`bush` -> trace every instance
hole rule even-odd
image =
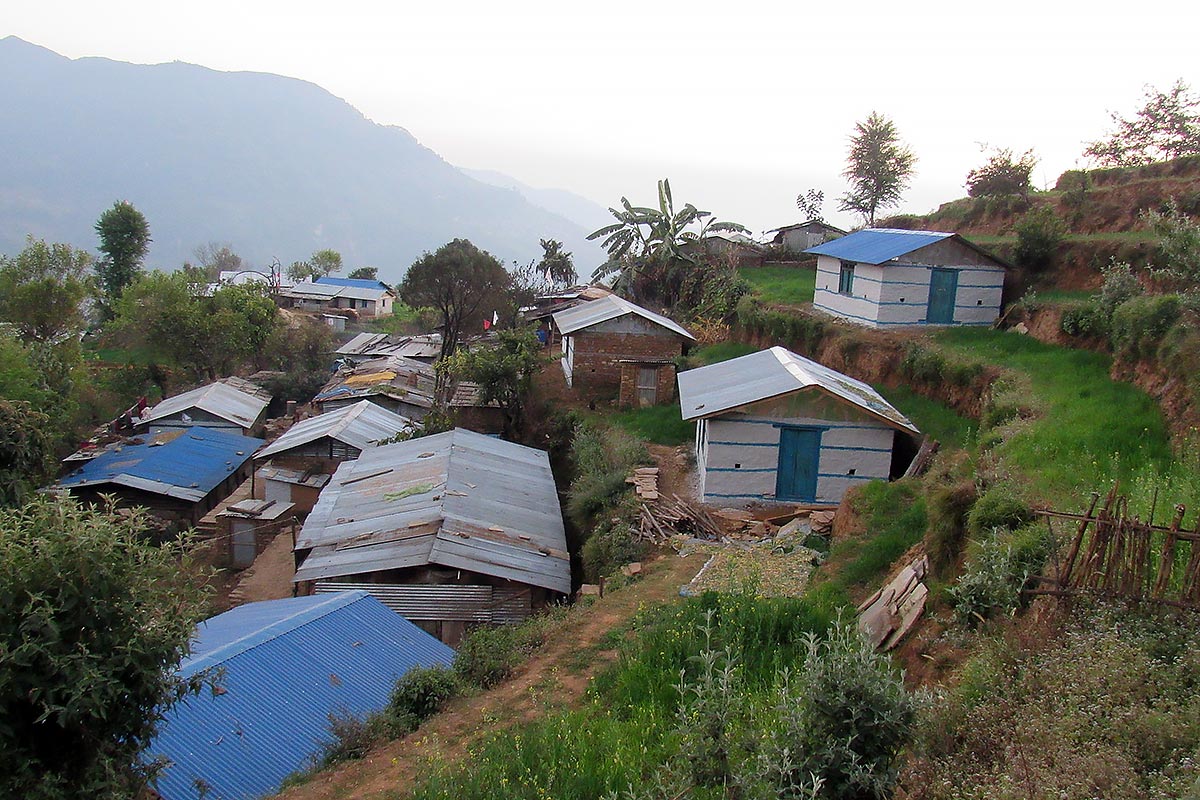
[[[387,712],[394,719],[412,729],[439,711],[447,701],[456,695],[459,689],[457,677],[452,669],[439,665],[426,668],[413,668],[396,682],[390,697]]]
[[[1052,264],[1058,247],[1063,240],[1066,233],[1066,226],[1049,205],[1038,206],[1026,213],[1014,227],[1017,237],[1017,241],[1014,250],[1014,259],[1018,265],[1033,272],[1042,272]]]
[[[453,666],[454,673],[463,683],[483,689],[489,688],[511,676],[518,664],[543,643],[546,632],[541,617],[532,617],[519,625],[481,626],[468,632],[459,643]]]
[[[606,520],[599,525],[588,538],[582,547],[582,560],[586,578],[590,581],[597,581],[600,577],[610,575],[623,565],[641,559],[645,553],[646,545],[623,515],[614,519]]]
[[[1102,337],[1107,338],[1109,333],[1109,325],[1108,316],[1101,312],[1098,302],[1095,299],[1069,307],[1063,311],[1060,322],[1060,329],[1067,335],[1079,337]]]
[[[568,490],[567,511],[569,517],[581,528],[586,528],[600,511],[629,489],[625,480],[637,465],[647,462],[649,457],[643,443],[628,433],[618,428],[601,428],[597,423],[583,423],[576,428],[571,454],[575,475]]]
[[[973,537],[978,537],[987,534],[995,529],[1014,530],[1032,520],[1032,513],[1028,505],[1012,493],[1009,489],[1002,487],[995,487],[982,494],[967,515],[967,529]]]
[[[1040,573],[1051,551],[1052,542],[1047,531],[1039,526],[1031,526],[1009,535],[998,529],[980,542],[976,552],[956,585],[949,590],[959,620],[971,626],[999,614],[1011,614],[1019,607],[1022,589],[1029,578]]]
[[[385,741],[407,732],[407,728],[397,728],[392,719],[383,714],[373,714],[363,718],[347,715],[330,714],[329,719],[329,729],[333,739],[325,745],[315,760],[316,769],[321,770],[342,762],[361,759],[373,748]]]
[[[1157,295],[1131,298],[1117,306],[1112,316],[1111,331],[1111,341],[1114,351],[1120,354],[1135,357],[1149,357],[1154,353],[1168,331],[1179,318],[1181,307],[1178,295]]]
[[[976,500],[977,494],[974,482],[962,481],[950,486],[939,486],[930,492],[927,503],[928,527],[925,537],[925,546],[934,574],[941,574],[958,559],[965,538],[966,518]]]

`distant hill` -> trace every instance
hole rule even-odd
[[[486,184],[516,191],[532,204],[563,217],[581,226],[589,233],[614,222],[614,218],[606,207],[586,198],[566,190],[550,188],[542,189],[531,187],[509,176],[496,171],[461,168],[463,172],[475,179]]]
[[[414,259],[455,237],[465,237],[507,262],[539,257],[539,238],[560,238],[573,251],[581,274],[604,259],[598,246],[584,241],[589,229],[516,192],[468,177],[402,129],[374,124],[350,105],[311,83],[269,74],[220,72],[189,64],[136,65],[99,58],[69,59],[14,37],[0,39],[0,123],[0,253],[19,251],[27,234],[95,249],[94,221],[115,199],[129,200],[147,216],[153,239],[148,264],[166,269],[179,266],[197,246],[212,241],[227,242],[252,264],[263,265],[276,257],[285,265],[325,246],[341,251],[348,266],[376,265],[383,280],[397,281]]]

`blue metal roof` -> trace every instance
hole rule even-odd
[[[187,678],[214,668],[219,694],[207,688],[179,703],[169,712],[148,752],[148,758],[166,758],[170,763],[158,779],[156,789],[165,800],[241,800],[275,792],[285,777],[306,767],[332,737],[329,731],[329,714],[362,716],[384,708],[395,681],[413,667],[452,663],[453,651],[363,591],[357,591],[248,604],[215,617],[198,626],[192,655],[180,665],[180,674]]]
[[[136,438],[137,444],[120,444],[109,448],[75,471],[60,479],[54,488],[72,488],[102,484],[114,484],[193,501],[201,499],[237,470],[263,443],[262,439],[247,437],[224,430],[194,426],[183,430],[172,430],[153,435],[145,434]]]
[[[952,233],[893,229],[865,229],[805,250],[805,253],[824,255],[861,263],[878,265],[956,235]]]
[[[327,277],[318,277],[313,282],[318,284],[322,284],[365,289],[390,291],[388,287],[380,281],[376,280]]]

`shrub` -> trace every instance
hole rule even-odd
[[[1147,357],[1153,354],[1167,332],[1180,317],[1180,301],[1178,295],[1157,295],[1131,298],[1116,307],[1112,317],[1111,330],[1111,341],[1114,351],[1121,354],[1136,357]]]
[[[649,460],[643,443],[626,432],[616,428],[603,429],[595,423],[583,423],[576,428],[571,454],[575,476],[568,491],[567,514],[581,528],[586,528],[598,513],[629,488],[625,480],[636,466]]]
[[[945,374],[947,365],[944,356],[935,350],[910,341],[905,347],[904,355],[900,365],[901,373],[912,380],[927,383],[936,383],[941,381]]]
[[[823,641],[811,635],[807,638],[804,665],[785,682],[778,696],[779,723],[773,726],[775,734],[768,746],[769,762],[792,765],[779,786],[803,786],[814,777],[821,779],[821,798],[889,798],[898,778],[897,757],[915,728],[916,701],[905,691],[901,676],[892,670],[886,656],[876,652],[854,626],[837,621]]]
[[[1068,335],[1079,337],[1103,337],[1107,338],[1109,331],[1108,317],[1101,312],[1097,301],[1094,299],[1086,302],[1070,306],[1063,311],[1060,322],[1060,330]]]
[[[350,715],[329,714],[329,730],[333,737],[315,758],[315,768],[320,770],[345,761],[361,759],[375,746],[408,731],[404,728],[397,729],[392,719],[383,714],[374,714],[361,718]]]
[[[980,496],[971,509],[967,517],[967,529],[973,536],[978,537],[997,529],[1014,530],[1033,519],[1030,507],[1005,487],[994,487]]]
[[[977,494],[974,482],[962,481],[954,485],[937,487],[928,494],[928,527],[925,537],[926,551],[935,574],[941,574],[956,561],[961,551],[965,536],[967,515],[976,501]]]
[[[438,665],[433,667],[411,669],[397,681],[390,696],[387,711],[392,718],[412,728],[439,711],[447,701],[456,695],[459,687],[455,671],[446,667]]]
[[[457,678],[469,685],[486,689],[510,677],[519,663],[543,643],[546,633],[543,617],[533,617],[518,625],[480,626],[468,632],[459,643],[452,669]]]
[[[1029,578],[1042,570],[1051,551],[1052,542],[1047,531],[1039,526],[1031,526],[1009,535],[998,529],[981,541],[976,552],[956,585],[949,590],[958,618],[965,624],[972,625],[1000,614],[1011,614],[1019,607],[1022,589]]]
[[[597,581],[600,577],[610,575],[623,565],[641,559],[645,552],[645,543],[623,515],[602,522],[587,539],[582,548],[582,559],[585,575],[589,581]]]
[[[1066,234],[1066,226],[1049,205],[1040,205],[1027,212],[1014,227],[1017,237],[1014,253],[1015,260],[1018,265],[1033,272],[1041,272],[1051,265],[1058,247]]]
[[[1107,318],[1112,316],[1117,307],[1128,300],[1143,293],[1143,288],[1128,262],[1117,261],[1114,257],[1101,271],[1104,279],[1100,294],[1097,299],[1100,312]]]

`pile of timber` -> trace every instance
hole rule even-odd
[[[673,536],[681,534],[688,535],[701,539],[716,541],[721,540],[724,535],[723,530],[703,507],[673,494],[670,499],[660,495],[650,503],[642,503],[640,509],[640,533],[643,539],[655,544],[664,544]]]
[[[858,628],[877,649],[890,650],[910,631],[922,614],[928,594],[924,579],[929,569],[928,558],[922,554],[903,569],[885,586],[870,597],[859,606]]]
[[[633,475],[626,479],[626,483],[633,484],[637,495],[640,499],[648,501],[655,501],[659,500],[658,483],[659,467],[642,467],[636,469]]]

